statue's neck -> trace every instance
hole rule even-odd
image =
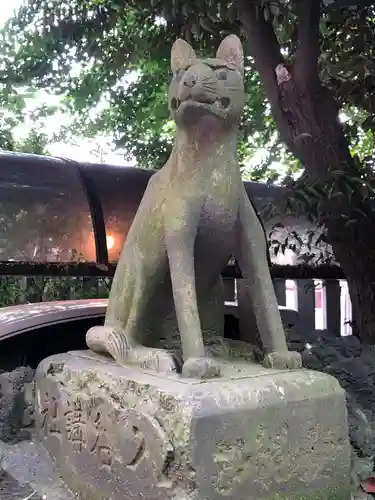
[[[178,128],[175,138],[175,142],[173,150],[178,163],[186,163],[191,165],[191,162],[203,161],[217,164],[217,160],[220,159],[220,163],[226,163],[230,161],[236,162],[237,132],[236,128],[230,130],[213,126],[208,122],[187,130]]]

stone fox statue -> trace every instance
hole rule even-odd
[[[236,143],[239,122],[245,99],[243,79],[244,59],[241,41],[231,34],[220,44],[215,59],[199,59],[189,44],[179,38],[173,45],[171,55],[172,78],[169,94],[169,109],[176,126],[175,142],[171,155],[164,167],[151,178],[129,232],[118,263],[112,286],[104,326],[94,327],[87,332],[86,339],[88,346],[97,353],[110,354],[119,364],[136,364],[159,371],[176,370],[175,359],[169,351],[152,347],[156,340],[177,329],[180,336],[183,358],[182,375],[202,378],[219,375],[219,363],[207,355],[203,339],[208,334],[222,335],[224,298],[221,273],[231,255],[235,255],[244,277],[248,280],[249,306],[253,309],[265,353],[265,365],[277,368],[296,368],[300,366],[300,356],[288,350],[268,265],[268,255],[264,230],[245,191],[236,157]]]

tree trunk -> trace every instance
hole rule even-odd
[[[364,218],[352,227],[336,224],[332,228],[328,223],[328,232],[331,245],[332,244],[336,257],[342,268],[347,279],[352,304],[353,316],[353,333],[359,337],[363,343],[375,344],[375,215],[369,215],[366,219]]]
[[[358,176],[358,166],[350,154],[349,147],[338,119],[338,108],[331,93],[320,84],[318,69],[320,2],[313,0],[299,0],[298,48],[292,62],[283,59],[272,25],[265,20],[259,4],[250,0],[237,0],[237,6],[242,24],[249,42],[249,46],[267,95],[280,137],[294,155],[300,159],[306,170],[306,181],[324,178],[329,180],[329,184],[320,201],[320,218],[326,226],[328,240],[339,263],[348,281],[356,329],[363,342],[375,344],[375,216],[368,202],[357,189],[350,199],[344,195],[340,195],[341,189],[331,172],[343,171],[349,176]],[[357,222],[348,224],[349,219]],[[331,186],[335,195],[329,192]]]
[[[354,328],[362,342],[375,344],[375,215],[360,193],[354,193],[350,200],[346,195],[321,199],[321,217],[327,230],[327,238],[340,265],[347,279],[353,310]],[[280,86],[281,106],[289,111],[289,120],[279,124],[280,135],[286,138],[290,149],[303,163],[306,169],[306,183],[320,176],[327,176],[334,171],[345,171],[348,176],[360,176],[350,155],[349,148],[338,121],[333,99],[325,89],[317,89],[315,96],[298,93],[298,87],[293,84],[293,91],[284,89],[282,83]],[[303,121],[290,119],[299,115],[303,117]],[[351,220],[357,221],[353,223],[347,223]],[[295,137],[291,142],[290,136]],[[290,85],[289,81],[283,85]]]

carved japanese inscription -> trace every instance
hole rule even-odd
[[[63,421],[65,425],[66,436],[68,441],[71,443],[72,447],[75,451],[81,452],[86,443],[87,426],[86,419],[84,415],[82,402],[78,399],[73,401],[71,405],[70,402],[67,402],[67,408],[63,413]]]
[[[47,435],[53,436],[61,441],[62,440],[62,436],[59,419],[59,415],[58,402],[57,398],[53,396],[49,396],[48,392],[44,392],[42,393],[38,391],[37,396],[37,409],[39,413],[39,417],[40,427],[44,432]]]
[[[169,462],[173,456],[173,449],[167,436],[158,422],[154,417],[139,412],[132,408],[124,409],[116,408],[101,398],[73,396],[64,398],[54,396],[45,391],[37,390],[37,431],[42,439],[58,438],[60,442],[72,456],[84,453],[93,460],[99,468],[111,469],[115,462],[134,471],[141,468],[152,473],[158,483],[165,482],[165,464]]]

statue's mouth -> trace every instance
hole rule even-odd
[[[208,98],[207,99],[201,98],[197,99],[197,98],[194,99],[190,97],[186,99],[182,100],[176,98],[172,98],[171,102],[171,106],[173,110],[177,110],[183,105],[190,106],[190,105],[198,107],[213,107],[214,105],[224,110],[228,108],[231,102],[228,97],[221,97],[223,98],[213,100]]]

